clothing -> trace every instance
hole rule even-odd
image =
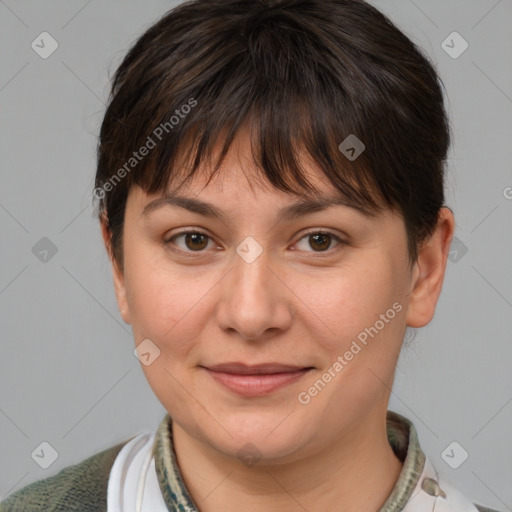
[[[78,464],[65,468],[53,476],[30,484],[14,493],[0,504],[0,512],[69,512],[73,511],[88,512],[194,512],[198,511],[183,481],[174,450],[170,416],[166,414],[156,432],[141,434],[91,457]],[[395,453],[403,464],[399,477],[390,495],[378,512],[497,512],[480,505],[473,504],[461,493],[439,477],[436,471],[421,449],[414,425],[407,418],[388,410],[387,417],[387,429],[388,439]],[[141,508],[137,509],[137,499]]]

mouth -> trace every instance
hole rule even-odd
[[[213,379],[224,387],[237,394],[244,396],[262,396],[267,395],[297,381],[303,377],[313,369],[313,367],[307,367],[274,363],[267,363],[255,365],[246,365],[242,363],[224,363],[219,365],[209,366],[201,366]]]

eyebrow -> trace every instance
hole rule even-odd
[[[277,222],[284,221],[289,221],[313,213],[321,211],[333,206],[347,206],[357,210],[364,215],[368,217],[374,216],[375,212],[356,204],[345,197],[337,196],[332,197],[324,196],[320,196],[313,199],[306,198],[282,208],[278,212],[276,219]],[[193,198],[175,195],[165,195],[148,203],[142,211],[141,216],[147,216],[152,212],[166,206],[176,206],[206,217],[215,217],[220,219],[226,223],[229,219],[229,215],[214,205],[204,201]]]

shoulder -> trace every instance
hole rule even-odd
[[[39,511],[52,512],[67,511],[93,512],[106,510],[108,481],[111,468],[120,451],[130,440],[130,439],[94,455],[75,465],[68,466],[55,475],[32,483],[11,494],[7,499],[0,503],[0,512],[34,512]]]

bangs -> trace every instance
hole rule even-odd
[[[321,61],[304,54],[304,46],[319,45],[318,40],[293,27],[289,19],[283,24],[277,18],[269,21],[248,35],[250,44],[243,46],[235,39],[226,45],[226,38],[219,39],[225,57],[212,62],[209,54],[221,52],[212,41],[208,52],[196,51],[197,55],[187,66],[177,61],[168,66],[178,78],[171,80],[163,69],[158,80],[162,85],[157,94],[146,99],[144,95],[123,120],[126,124],[139,127],[131,147],[121,151],[128,154],[152,137],[156,145],[128,176],[127,185],[137,184],[147,193],[163,193],[171,183],[185,183],[208,164],[213,164],[209,180],[217,172],[230,148],[235,137],[242,127],[249,127],[253,160],[265,179],[278,190],[296,194],[314,194],[318,190],[306,179],[305,156],[319,168],[333,186],[355,206],[376,212],[382,199],[391,205],[371,170],[370,147],[362,120],[366,117],[361,99],[353,95],[364,86],[354,87],[354,80],[364,81],[363,75],[355,72],[355,65],[347,63],[343,73],[350,76],[351,88],[346,87],[347,77],[340,76],[329,67],[327,58]],[[355,135],[367,148],[356,160],[350,161],[338,147],[349,135]],[[141,70],[140,84],[134,84],[142,91],[146,90],[150,77]],[[122,86],[121,79],[114,86],[122,97]],[[213,153],[219,143],[223,143],[218,156]]]
[[[169,187],[176,191],[199,174],[207,178],[206,186],[220,169],[237,136],[246,134],[253,162],[258,170],[262,186],[269,184],[277,190],[301,196],[320,193],[309,177],[313,169],[318,169],[346,200],[352,206],[369,213],[377,211],[382,205],[382,197],[371,174],[365,171],[365,163],[363,158],[358,162],[350,162],[337,147],[345,137],[339,140],[331,134],[341,130],[326,130],[325,120],[320,121],[316,116],[319,110],[305,104],[300,110],[298,100],[281,99],[296,108],[288,111],[285,117],[280,114],[284,110],[275,96],[269,96],[269,102],[252,104],[240,97],[240,109],[233,118],[222,107],[224,101],[221,97],[217,102],[210,104],[211,112],[206,120],[193,124],[178,134],[169,134],[159,150],[155,149],[153,162],[148,161],[133,178],[133,183],[139,186],[148,194],[165,193]],[[346,129],[347,136],[351,133]]]

